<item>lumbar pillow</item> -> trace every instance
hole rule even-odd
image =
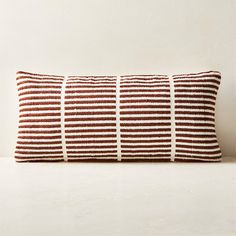
[[[215,128],[215,107],[216,97],[221,77],[219,72],[212,71],[190,74],[182,74],[170,76],[164,75],[133,75],[111,76],[63,76],[36,74],[19,71],[17,75],[17,83],[19,95],[19,106],[20,110],[18,138],[15,153],[16,162],[35,161],[67,161],[90,160],[113,160],[124,161],[137,160],[194,161],[221,161],[221,152],[217,140]]]

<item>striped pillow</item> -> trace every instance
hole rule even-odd
[[[35,161],[67,161],[90,160],[117,160],[128,161],[137,160],[190,161],[221,161],[221,151],[218,144],[215,129],[215,102],[221,76],[218,71],[211,71],[199,73],[168,76],[164,75],[133,75],[111,76],[62,76],[35,74],[19,71],[17,75],[17,83],[19,95],[19,104],[20,108],[18,138],[15,153],[16,162]]]

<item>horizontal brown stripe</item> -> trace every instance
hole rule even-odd
[[[152,94],[154,93],[146,94],[139,93],[135,94],[120,94],[121,99],[122,98],[137,97],[135,98],[146,97],[154,97],[152,98],[156,97],[154,98],[160,97],[164,98],[165,97],[169,98],[171,96],[168,94]]]
[[[39,81],[38,81],[31,79],[27,79],[29,80],[24,80],[17,83],[17,86],[24,84],[26,84],[26,85],[30,83],[39,84],[52,84],[61,85],[62,83],[62,81],[51,81],[49,82],[45,80]]]
[[[179,162],[182,163],[180,162],[184,163],[183,162],[187,163],[185,162],[192,163],[199,163],[203,162],[208,163],[218,163],[222,161],[222,159],[220,158],[214,158],[202,159],[201,157],[195,158],[191,158],[177,157],[179,158],[175,158],[175,162]]]
[[[103,105],[99,106],[76,106],[70,107],[72,106],[67,106],[66,105],[65,110],[75,110],[80,109],[80,110],[84,109],[88,110],[89,109],[93,110],[91,109],[116,109],[116,107],[112,105]]]
[[[96,95],[72,95],[74,96],[70,95],[66,95],[65,98],[66,99],[75,99],[88,98],[86,99],[91,98],[111,98],[115,99],[116,97],[115,93],[114,95],[102,94],[98,94]]]
[[[189,95],[185,94],[175,94],[175,98],[193,98],[206,99],[210,99],[214,100],[216,99],[215,96],[205,95],[201,95],[187,94]]]
[[[192,148],[197,149],[204,149],[209,150],[219,148],[219,145],[207,146],[204,145],[204,144],[200,146],[201,145],[184,145],[176,144],[176,148],[178,149],[179,147],[179,149],[183,148],[187,148],[192,149]]]
[[[56,99],[60,100],[60,96],[27,96],[29,97],[24,97],[19,99],[19,101],[30,100],[42,100],[40,99],[45,100],[52,99]]]
[[[214,108],[206,105],[204,106],[197,106],[189,105],[191,106],[185,105],[175,105],[175,109],[199,109],[210,110],[214,111]]]
[[[44,94],[42,95],[47,94],[59,94],[62,92],[60,91],[55,90],[45,91],[47,90],[42,91],[38,90],[39,91],[27,91],[19,93],[19,96],[33,94],[31,95],[38,94]]]
[[[165,108],[170,109],[170,105],[157,105],[153,104],[155,105],[122,105],[121,104],[120,109],[141,109],[145,108],[156,109],[160,108],[159,109],[163,108],[161,109]]]
[[[15,158],[20,160],[21,159],[30,159],[30,161],[35,161],[31,159],[33,159],[40,158],[40,162],[45,161],[43,160],[47,159],[51,158],[49,159],[53,159],[62,158],[60,159],[64,161],[64,160],[62,155],[54,156],[44,156],[46,155],[38,157],[26,156],[19,156],[15,155]],[[54,160],[49,160],[50,162]],[[57,159],[56,161],[58,161]],[[38,160],[37,162],[39,162]]]
[[[68,149],[67,153],[68,155],[73,154],[91,154],[91,156],[93,156],[92,154],[101,154],[101,151],[99,150],[92,150],[86,151],[82,150],[74,151],[69,151]],[[110,153],[117,153],[116,149],[112,150],[108,150],[110,151],[107,150],[103,150],[103,152],[102,150],[103,154]]]
[[[203,140],[198,140],[184,139],[176,139],[177,144],[179,142],[188,143],[193,143],[191,144],[201,143],[206,144],[213,143],[217,143],[217,139],[211,140],[207,140],[201,139]]]
[[[170,99],[159,99],[161,100],[155,99],[147,99],[149,98],[145,99],[146,98],[142,99],[135,99],[131,100],[127,99],[123,100],[120,101],[120,104],[129,103],[148,103],[155,104],[170,103]]]
[[[198,138],[204,138],[202,139],[207,138],[216,138],[216,137],[215,133],[214,135],[210,135],[204,134],[205,135],[195,134],[185,134],[181,133],[181,134],[176,133],[176,137],[184,137],[195,138],[193,137]]]
[[[152,81],[137,81],[139,80],[132,81],[128,80],[126,81],[122,81],[121,80],[120,85],[129,84],[138,84],[142,85],[147,84],[147,85],[162,84],[163,82],[166,83],[169,81],[158,81],[160,80]]]
[[[80,129],[78,130],[66,130],[66,132],[67,134],[72,133],[87,133],[91,132],[89,133],[102,132],[116,132],[116,129]]]
[[[120,126],[123,127],[131,127],[138,126],[136,127],[143,126],[155,126],[159,127],[166,126],[170,126],[171,124],[170,122],[166,122],[158,123],[153,122],[149,123],[121,123]]]
[[[121,130],[120,128],[121,132],[131,132],[129,133],[138,132],[165,132],[163,131],[170,132],[171,130],[171,128],[159,128],[153,129],[155,128],[150,129],[152,128],[146,129],[137,129],[139,128],[135,129],[127,129],[121,128]]]
[[[125,139],[121,139],[121,143],[158,143],[171,142],[171,140],[169,139],[148,139],[148,138],[145,140],[136,140],[128,139],[130,140]]]
[[[76,104],[103,104],[103,105],[108,103],[115,104],[116,102],[115,98],[114,100],[97,100],[83,101],[85,100],[77,101],[79,100],[75,101],[65,101],[66,106],[67,105]]]
[[[113,85],[117,82],[115,81],[100,81],[102,80],[94,81],[80,81],[76,80],[78,81],[74,80],[76,81],[69,81],[66,83],[70,85],[77,84],[84,84],[82,85],[89,84],[100,84]]]
[[[61,144],[61,141],[17,141],[17,144],[22,145],[36,145],[34,144],[40,145],[44,145],[57,144]]]
[[[167,78],[163,79],[157,78],[127,78],[125,79],[121,79],[120,83],[122,84],[127,83],[146,83],[150,84],[155,83],[159,83],[168,82],[168,79]]]
[[[31,102],[23,103],[19,104],[20,107],[27,106],[37,106],[35,107],[42,105],[53,105],[49,107],[51,108],[55,105],[60,105],[61,102],[59,101],[38,101],[36,102]]]
[[[132,92],[137,93],[148,92],[152,93],[157,92],[167,92],[167,93],[171,91],[169,89],[165,89],[161,88],[163,89],[157,89],[153,90],[149,89],[130,89],[128,90],[120,89],[120,93],[127,93],[125,92],[130,93]]]
[[[81,118],[78,117],[74,118],[67,118],[66,117],[65,122],[82,121],[115,121],[116,119],[116,117],[97,117],[87,118],[89,117]]]
[[[58,76],[58,78],[47,76],[40,76],[42,77],[38,76],[33,76],[35,77],[28,75],[26,76],[17,76],[16,79],[17,81],[22,79],[26,79],[41,80],[47,80],[45,79],[58,81],[60,82],[63,81],[63,78],[59,78]]]
[[[155,83],[157,84],[139,84],[135,85],[131,84],[126,84],[128,85],[122,84],[121,83],[120,88],[134,88],[132,87],[141,88],[159,88],[163,87],[168,88],[170,87],[169,84],[159,83]]]
[[[62,146],[16,146],[16,149],[24,149],[39,150],[49,150],[53,149],[51,150],[58,149],[62,149]]]
[[[184,78],[185,79],[174,80],[174,84],[179,83],[199,83],[197,82],[202,83],[214,83],[218,85],[220,84],[220,81],[213,79],[203,79],[205,80],[199,79],[200,80],[196,79],[192,79]]]
[[[68,158],[71,158],[67,161],[74,161],[70,159],[76,159],[81,158],[81,162],[82,160],[85,161],[95,161],[95,158],[99,159],[99,163],[103,157],[104,158],[106,159],[104,160],[102,160],[106,162],[110,160],[107,158],[116,159],[113,161],[117,161],[116,158],[117,160],[117,155],[111,154],[103,155],[105,154],[94,154],[89,157],[86,156],[86,157],[83,155],[79,155],[79,154],[75,156],[69,155],[68,154]]]
[[[73,149],[106,149],[110,148],[109,149],[111,148],[116,149],[117,147],[117,145],[104,145],[100,146],[102,145],[98,145],[82,146],[77,145],[75,146],[67,146],[67,148],[68,150]],[[85,141],[84,143],[86,143]]]
[[[167,75],[161,75],[149,74],[143,75],[145,74],[142,74],[138,75],[121,75],[121,79],[122,81],[127,79],[130,80],[138,78],[142,77],[140,78],[147,80],[155,79],[162,80],[166,80],[168,79]],[[153,78],[148,78],[151,76]]]
[[[80,88],[81,90],[81,88],[85,89],[86,88],[90,89],[105,88],[116,88],[116,84],[108,85],[103,84],[105,85],[97,85],[93,84],[89,85],[70,85],[72,84],[68,85],[67,84],[66,89],[76,89]]]
[[[28,113],[24,114],[20,114],[19,116],[20,118],[23,117],[41,117],[50,116],[52,117],[59,116],[60,118],[61,114],[59,113]]]
[[[18,133],[21,134],[50,134],[61,133],[61,130],[56,130],[52,129],[54,130],[19,130]]]
[[[98,88],[91,90],[93,89],[89,90],[79,90],[77,86],[77,90],[66,90],[65,93],[66,95],[71,94],[77,93],[76,94],[90,93],[94,94],[94,92],[99,93],[97,92],[102,93],[114,93],[117,91],[114,89],[107,90],[101,89],[103,90],[96,89]]]
[[[58,106],[59,107],[55,106],[50,107],[46,106],[48,107],[33,107],[20,109],[20,112],[29,111],[50,111],[55,110],[53,111],[57,110],[61,110],[62,109]]]
[[[168,116],[156,117],[155,116],[145,117],[137,116],[139,117],[120,117],[120,120],[123,121],[129,121],[134,120],[132,121],[144,120],[142,121],[149,120],[168,120],[172,119]]]
[[[149,162],[150,163],[155,163],[170,162],[170,159],[169,158],[161,157],[158,158],[158,157],[154,159],[155,158],[145,158],[145,159],[137,157],[137,158],[135,157],[133,158],[124,158],[120,161],[126,163],[138,162],[143,163],[145,163]]]
[[[210,123],[194,123],[196,122],[193,123],[179,122],[174,123],[177,125],[175,126],[184,126],[199,127],[215,127],[215,125]]]
[[[181,157],[186,158],[199,158],[209,160],[214,159],[221,158],[221,154],[217,156],[212,157],[206,156],[208,155],[204,156],[200,156],[191,154],[187,155],[189,154],[177,154],[174,156],[180,159]]]
[[[72,127],[74,128],[79,127],[103,127],[112,126],[116,127],[116,123],[91,123],[93,124],[89,123],[84,123],[80,124],[65,124],[66,129],[67,128]]]
[[[214,116],[213,118],[203,117],[205,116],[201,117],[188,117],[182,116],[184,117],[175,117],[175,120],[190,120],[195,121],[193,120],[198,121],[213,121],[214,123]]]
[[[209,105],[207,104],[215,105],[215,101],[200,100],[181,100],[175,99],[175,104],[181,103],[190,104],[204,104]]]
[[[185,150],[177,149],[176,148],[176,153],[180,153],[182,152],[186,154],[188,153],[195,154],[199,154],[203,155],[203,154],[207,155],[220,154],[221,152],[220,150],[214,151],[204,151],[206,150],[202,151],[188,150],[183,149]]]
[[[176,80],[184,78],[189,78],[187,79],[192,78],[190,79],[199,78],[207,78],[211,77],[220,79],[222,77],[220,75],[216,74],[211,74],[207,75],[201,75],[187,76],[188,75],[180,77],[176,76],[173,77],[174,80]]]
[[[65,143],[70,144],[86,144],[84,143],[89,144],[94,144],[109,143],[117,143],[117,140],[116,139],[112,140],[108,140],[104,139],[104,140],[99,139],[93,140],[86,140],[86,141],[82,139],[83,140],[68,141]],[[75,147],[74,145],[73,147]]]
[[[155,137],[153,138],[157,137],[155,138],[162,137],[169,137],[171,136],[170,132],[169,134],[162,134],[158,133],[160,134],[156,133],[153,134],[151,133],[147,134],[121,134],[121,138],[150,138]]]
[[[41,122],[39,123],[44,122],[51,122],[56,123],[54,122],[59,122],[62,120],[60,119],[27,119],[23,120],[19,120],[19,123],[26,123],[24,122],[31,123],[29,122],[34,123],[36,123]]]
[[[112,81],[116,81],[116,76],[99,75],[97,76],[88,76],[82,75],[84,76],[70,76],[68,81],[75,81],[79,80],[86,81],[100,81],[101,79],[103,80]]]
[[[95,134],[92,134],[88,135],[65,135],[67,139],[78,139],[93,138],[93,139],[100,138],[116,138],[116,134],[99,134],[93,135]],[[66,143],[68,144],[72,141],[66,140]]]
[[[31,135],[33,136],[18,136],[18,138],[23,139],[29,139],[27,140],[34,139],[60,139],[61,137],[61,135],[55,136],[57,135],[53,136],[35,136]]]
[[[120,112],[121,115],[125,115],[138,114],[138,115],[141,114],[139,115],[144,114],[151,114],[149,115],[154,114],[170,114],[170,111],[166,110],[168,111],[160,110],[153,111],[151,110],[147,111],[141,110],[136,111],[134,110],[131,111],[131,110],[127,111],[120,111]]]
[[[18,87],[18,91],[30,89],[61,89],[61,86],[54,86],[46,85],[42,85],[38,84],[40,85],[33,85],[23,86],[19,88]]]
[[[16,150],[15,153],[18,154],[31,154],[34,155],[34,154],[38,155],[36,154],[41,155],[46,155],[49,154],[47,155],[54,154],[60,154],[63,152],[61,151],[49,151],[51,152],[45,151],[40,151],[36,152],[32,151],[20,151]]]
[[[65,116],[71,116],[76,115],[74,116],[82,115],[86,115],[84,116],[89,115],[114,115],[116,114],[115,111],[92,111],[90,112],[65,112]],[[65,120],[67,121],[67,117]]]
[[[187,115],[185,114],[194,115],[199,115],[206,116],[204,115],[213,116],[214,118],[214,113],[207,112],[193,111],[175,111],[175,114],[180,114]]]
[[[190,128],[178,128],[177,126],[176,131],[190,132],[194,132],[198,133],[198,132],[202,133],[206,133],[211,132],[209,133],[216,132],[212,129],[204,129]]]
[[[28,125],[20,125],[19,128],[28,128],[32,129],[39,128],[43,129],[46,128],[59,128],[60,129],[61,128],[61,124],[55,125],[47,125],[49,124],[44,125],[40,124],[41,125],[30,124]]]
[[[157,148],[158,149],[150,150],[145,149],[141,150],[135,150],[135,153],[138,153],[136,154],[144,152],[145,153],[153,153],[160,152],[167,153],[171,152],[171,149],[165,149],[161,150]],[[128,153],[134,153],[134,150],[127,150],[124,149],[122,150],[122,154],[125,153],[123,154]]]
[[[192,89],[175,89],[174,91],[177,93],[181,92],[184,93],[184,92],[189,93],[196,93],[211,94],[215,94],[216,96],[217,92],[212,90],[208,90],[194,89],[196,90]]]
[[[177,88],[179,87],[192,88],[207,88],[205,87],[210,88],[212,88],[218,90],[218,86],[216,85],[206,84],[204,80],[204,83],[195,83],[197,84],[189,83],[190,84],[186,83],[183,84],[179,83],[175,84],[176,89]]]
[[[171,144],[167,145],[123,145],[122,143],[121,148],[131,148],[129,149],[136,148],[158,148],[156,149],[161,148],[171,148]],[[136,152],[136,150],[133,151]],[[163,150],[158,150],[161,151]],[[149,149],[148,151],[150,151]]]
[[[170,154],[140,154],[142,155],[138,154],[131,154],[133,155],[129,154],[122,154],[122,158],[133,158],[131,159],[136,158],[145,158],[149,159],[154,158],[159,158],[170,157]]]

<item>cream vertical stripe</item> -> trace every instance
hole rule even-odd
[[[67,162],[68,160],[66,147],[65,130],[65,93],[66,85],[68,78],[67,76],[64,76],[64,78],[61,89],[61,131],[62,145],[63,155],[64,161],[66,161]]]
[[[120,76],[117,76],[116,85],[116,127],[117,143],[117,160],[120,161],[121,161],[121,142],[120,125]]]
[[[167,76],[169,77],[170,87],[170,93],[171,109],[171,161],[174,161],[175,159],[176,140],[176,136],[175,123],[175,95],[174,84],[173,77],[171,76]]]

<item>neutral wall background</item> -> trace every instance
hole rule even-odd
[[[170,73],[195,72],[214,69],[222,72],[222,80],[217,103],[216,119],[218,136],[224,155],[236,155],[236,4],[236,0],[118,0],[20,0],[0,0],[0,112],[0,156],[13,156],[17,130],[17,124],[18,102],[16,94],[15,74],[17,70],[66,75],[80,74],[88,74],[156,73]]]

